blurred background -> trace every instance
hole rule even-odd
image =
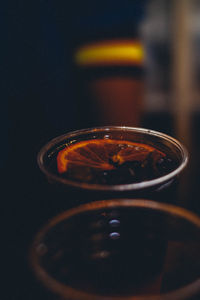
[[[109,125],[124,125],[144,127],[157,130],[172,135],[184,144],[188,149],[190,156],[189,164],[184,174],[179,195],[180,204],[200,214],[200,193],[199,189],[200,179],[200,91],[199,87],[200,71],[200,0],[166,0],[84,1],[57,1],[53,0],[19,1],[1,2],[1,76],[1,131],[2,143],[0,161],[3,176],[2,193],[4,197],[2,201],[6,225],[5,236],[5,252],[9,255],[13,254],[13,260],[5,263],[9,285],[11,279],[14,291],[7,291],[5,299],[32,299],[30,290],[23,286],[21,277],[13,281],[19,266],[16,261],[23,256],[26,238],[30,234],[29,225],[35,218],[29,204],[39,196],[39,172],[36,161],[37,152],[45,143],[56,136],[72,130],[94,126]]]

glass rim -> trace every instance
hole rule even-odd
[[[200,293],[200,278],[198,278],[194,281],[182,287],[163,294],[140,295],[136,296],[104,296],[92,293],[81,291],[59,282],[48,274],[40,265],[38,257],[35,252],[35,248],[40,242],[48,231],[56,225],[66,219],[87,211],[94,211],[105,208],[117,208],[132,207],[145,208],[168,213],[169,214],[180,218],[185,219],[200,229],[200,217],[194,213],[184,208],[169,204],[143,199],[111,199],[109,200],[102,200],[80,205],[80,206],[69,209],[53,218],[36,234],[30,248],[29,257],[29,262],[32,269],[36,276],[43,284],[47,289],[62,297],[70,297],[71,300],[143,300],[169,300],[173,299],[180,300],[189,299],[186,297],[191,297],[196,295],[196,293]]]
[[[165,182],[169,182],[185,168],[188,162],[189,156],[188,152],[184,145],[174,138],[168,135],[161,132],[149,129],[137,127],[119,126],[104,126],[100,127],[95,127],[77,130],[69,132],[54,138],[42,147],[37,156],[37,162],[41,171],[50,179],[56,182],[62,183],[62,184],[82,189],[100,191],[125,191],[138,190],[148,188],[159,185]],[[44,160],[44,156],[49,149],[53,146],[65,139],[70,138],[74,138],[79,135],[88,134],[93,132],[96,133],[103,131],[107,132],[112,131],[120,131],[118,130],[145,134],[161,138],[169,142],[175,146],[180,151],[182,155],[182,159],[180,165],[174,170],[163,176],[161,176],[155,179],[143,181],[143,182],[124,184],[109,185],[103,184],[93,184],[81,182],[78,182],[61,177],[51,172],[45,167]]]

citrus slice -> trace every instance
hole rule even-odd
[[[62,150],[58,153],[57,160],[57,169],[60,174],[65,172],[74,167],[88,167],[96,169],[105,170],[112,170],[125,162],[130,161],[143,161],[147,156],[151,152],[155,151],[155,149],[149,145],[124,140],[102,139],[95,139],[91,140],[81,141],[67,146]],[[160,153],[164,155],[161,151]]]

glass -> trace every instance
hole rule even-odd
[[[43,298],[48,295],[48,299],[101,300],[146,300],[199,299],[200,289],[200,218],[187,210],[175,206],[142,199],[114,199],[88,203],[64,212],[51,220],[37,233],[30,250],[30,263],[36,277],[43,286]]]
[[[112,127],[102,127],[80,130],[68,133],[53,139],[42,148],[38,155],[38,163],[41,170],[46,176],[50,184],[46,188],[46,194],[44,194],[43,199],[48,198],[45,210],[52,208],[53,212],[51,216],[73,206],[96,200],[115,198],[145,198],[165,202],[170,202],[175,203],[178,179],[179,176],[187,164],[188,160],[188,153],[184,146],[177,140],[165,134],[151,130],[141,128],[123,127],[114,126]],[[164,175],[154,179],[134,183],[112,184],[113,185],[72,181],[63,177],[58,174],[55,165],[56,159],[58,152],[68,145],[87,140],[94,140],[99,139],[126,140],[132,142],[142,143],[153,147],[171,156],[174,161],[178,164],[175,169]]]

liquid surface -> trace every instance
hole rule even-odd
[[[200,274],[200,268],[199,257],[200,249],[199,230],[187,222],[181,221],[160,212],[153,212],[142,209],[112,209],[99,211],[96,213],[85,213],[62,222],[51,230],[37,247],[37,253],[39,257],[39,263],[47,272],[50,276],[66,285],[78,290],[103,295],[120,295],[157,294],[174,290],[192,282],[197,279]]]
[[[58,153],[56,170],[60,176],[74,181],[98,184],[106,184],[111,185],[120,184],[124,184],[140,182],[157,178],[167,174],[177,168],[178,162],[163,152],[149,145],[127,141],[107,139],[95,139],[93,140],[83,141],[67,146]]]

